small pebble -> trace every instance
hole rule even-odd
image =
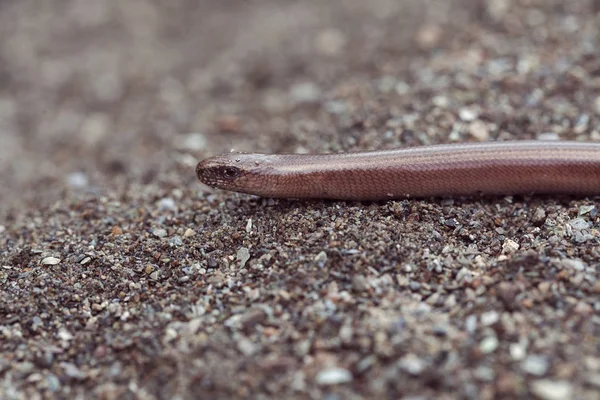
[[[533,381],[530,386],[531,392],[542,400],[563,400],[572,399],[573,388],[569,382],[563,381],[556,381],[545,379]]]
[[[581,134],[585,132],[588,128],[590,119],[589,115],[585,114],[581,114],[577,119],[573,128],[573,131],[577,134]]]
[[[586,269],[586,265],[579,259],[563,259],[559,261],[563,267],[567,269],[571,269],[577,271],[583,271]]]
[[[240,268],[244,268],[247,262],[250,258],[250,253],[248,248],[244,247],[240,247],[237,252],[236,255],[237,260],[240,261]]]
[[[449,107],[450,103],[450,101],[447,96],[440,95],[436,95],[438,96],[433,97],[432,102],[436,107],[442,108],[444,109]]]
[[[506,238],[503,243],[502,246],[502,253],[505,254],[514,254],[520,247],[518,243],[510,239]]]
[[[495,336],[488,336],[482,340],[479,346],[482,353],[487,354],[494,352],[497,348],[499,344],[498,338]]]
[[[595,218],[598,214],[598,210],[596,206],[594,205],[586,205],[579,207],[578,214],[578,216],[582,216],[588,214],[591,218]]]
[[[475,315],[469,315],[465,320],[465,328],[470,334],[474,333],[477,328],[477,316]]]
[[[482,314],[480,319],[483,326],[489,326],[494,324],[499,321],[499,313],[495,311],[490,311]]]
[[[513,360],[517,361],[522,360],[525,358],[526,354],[526,350],[524,346],[520,343],[512,343],[509,347],[509,351],[511,356]]]
[[[591,315],[593,312],[593,307],[590,305],[582,301],[578,301],[573,310],[576,314],[587,316],[585,315]]]
[[[75,364],[65,362],[61,362],[61,364],[60,364],[64,371],[66,376],[70,378],[77,379],[82,379],[86,378],[86,374],[81,371]]]
[[[46,257],[40,262],[44,265],[56,265],[60,263],[62,261],[58,258],[54,257]]]
[[[583,218],[578,217],[570,221],[569,220],[569,225],[575,230],[582,230],[587,229],[590,227],[590,223]]]
[[[32,330],[36,332],[39,327],[43,326],[43,322],[41,318],[37,315],[32,318],[31,327]]]
[[[73,339],[74,338],[72,334],[65,329],[64,328],[60,328],[57,334],[58,338],[65,341],[69,341]]]
[[[326,252],[324,251],[320,251],[314,259],[315,263],[321,268],[326,264],[328,257]]]
[[[547,357],[539,355],[528,355],[521,363],[521,369],[525,372],[532,375],[538,376],[542,376],[546,374],[550,366]]]
[[[166,198],[161,199],[158,203],[158,207],[160,211],[177,211],[177,207],[175,201],[171,198]]]
[[[353,379],[351,372],[343,368],[335,367],[330,367],[332,368],[327,368],[320,371],[316,374],[315,380],[318,385],[324,386],[341,384],[351,382]]]
[[[475,120],[470,123],[468,129],[470,135],[479,141],[485,141],[489,140],[490,136],[489,130],[487,126],[483,121],[479,120]]]
[[[485,366],[480,366],[475,369],[474,374],[479,380],[486,382],[491,382],[494,380],[495,376],[494,370],[492,368]]]
[[[161,228],[155,228],[157,229],[153,229],[152,234],[153,232],[153,235],[159,238],[162,238],[166,236],[167,235],[167,231],[165,229]]]
[[[538,224],[540,224],[544,222],[546,218],[546,214],[545,210],[541,207],[537,207],[533,216],[533,221]]]
[[[368,283],[366,279],[363,275],[357,274],[359,275],[354,275],[352,278],[352,283],[353,289],[359,292],[366,291],[369,287]]]
[[[49,374],[46,378],[46,383],[47,387],[50,392],[57,392],[61,387],[61,383],[57,376],[53,374]]]
[[[183,235],[185,237],[183,238],[188,238],[194,236],[196,233],[193,229],[189,228],[187,228]]]
[[[405,371],[412,375],[418,375],[426,368],[427,364],[425,361],[413,354],[408,354],[398,361],[398,366]]]
[[[461,108],[459,111],[459,118],[465,122],[469,122],[473,121],[478,117],[478,113],[472,109],[470,108]]]
[[[30,362],[20,362],[15,365],[16,369],[23,374],[26,375],[30,374],[35,368],[34,364]]]
[[[183,245],[183,239],[178,235],[174,235],[173,237],[169,239],[169,244],[172,246],[178,247]]]

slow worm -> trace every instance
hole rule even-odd
[[[355,200],[375,200],[438,196],[468,196],[480,194],[563,194],[600,195],[600,143],[589,143],[565,141],[514,141],[425,146],[383,151],[312,155],[306,154],[255,154],[233,153],[216,156],[202,161],[197,165],[196,172],[199,179],[210,187],[274,198],[309,198]]]

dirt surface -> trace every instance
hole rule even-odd
[[[73,398],[130,399],[267,398],[546,399],[600,399],[600,233],[596,198],[531,196],[409,200],[375,203],[273,200],[213,191],[197,183],[193,168],[200,158],[229,150],[273,152],[323,152],[391,148],[437,143],[539,138],[600,141],[600,1],[488,0],[201,1],[181,0],[158,1],[10,0],[0,2],[0,399]]]

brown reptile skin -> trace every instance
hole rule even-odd
[[[372,152],[310,155],[225,154],[201,161],[196,168],[198,178],[204,183],[215,188],[277,198],[308,198],[358,200],[378,200],[417,197],[474,195],[481,194],[564,194],[593,195],[600,194],[600,143],[567,142],[516,141],[512,142],[479,143],[429,146]]]

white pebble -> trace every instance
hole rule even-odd
[[[351,372],[343,368],[337,367],[330,367],[322,370],[318,372],[315,378],[317,385],[333,385],[351,382],[353,378]]]
[[[565,381],[555,381],[544,379],[532,382],[531,387],[530,387],[533,394],[543,400],[556,400],[571,399],[573,390],[571,384]]]
[[[425,361],[417,357],[415,354],[410,353],[405,356],[398,362],[398,366],[405,371],[412,375],[419,375],[427,366]]]
[[[481,316],[481,321],[482,325],[487,326],[489,326],[494,324],[499,320],[499,316],[498,312],[494,311],[488,311],[490,312],[483,313]]]
[[[473,121],[478,117],[478,113],[474,110],[469,108],[463,108],[459,110],[459,118],[465,122],[469,122]]]
[[[499,342],[496,336],[491,336],[484,338],[480,343],[479,347],[481,352],[485,354],[488,354],[494,352],[497,348],[499,344]]]
[[[60,263],[61,260],[57,258],[53,257],[47,257],[42,260],[42,264],[45,265],[55,265],[59,263]]]
[[[509,348],[509,351],[511,356],[513,360],[521,360],[525,357],[526,353],[526,350],[524,346],[520,343],[512,343]]]
[[[469,315],[465,320],[465,329],[471,334],[473,334],[477,328],[477,317],[474,315]]]
[[[62,328],[58,331],[57,335],[60,340],[69,341],[73,339],[74,338],[72,334],[65,329],[63,328]]]
[[[547,373],[549,367],[549,363],[546,357],[538,355],[528,355],[521,363],[521,369],[525,372],[529,374],[538,376],[542,376]]]

